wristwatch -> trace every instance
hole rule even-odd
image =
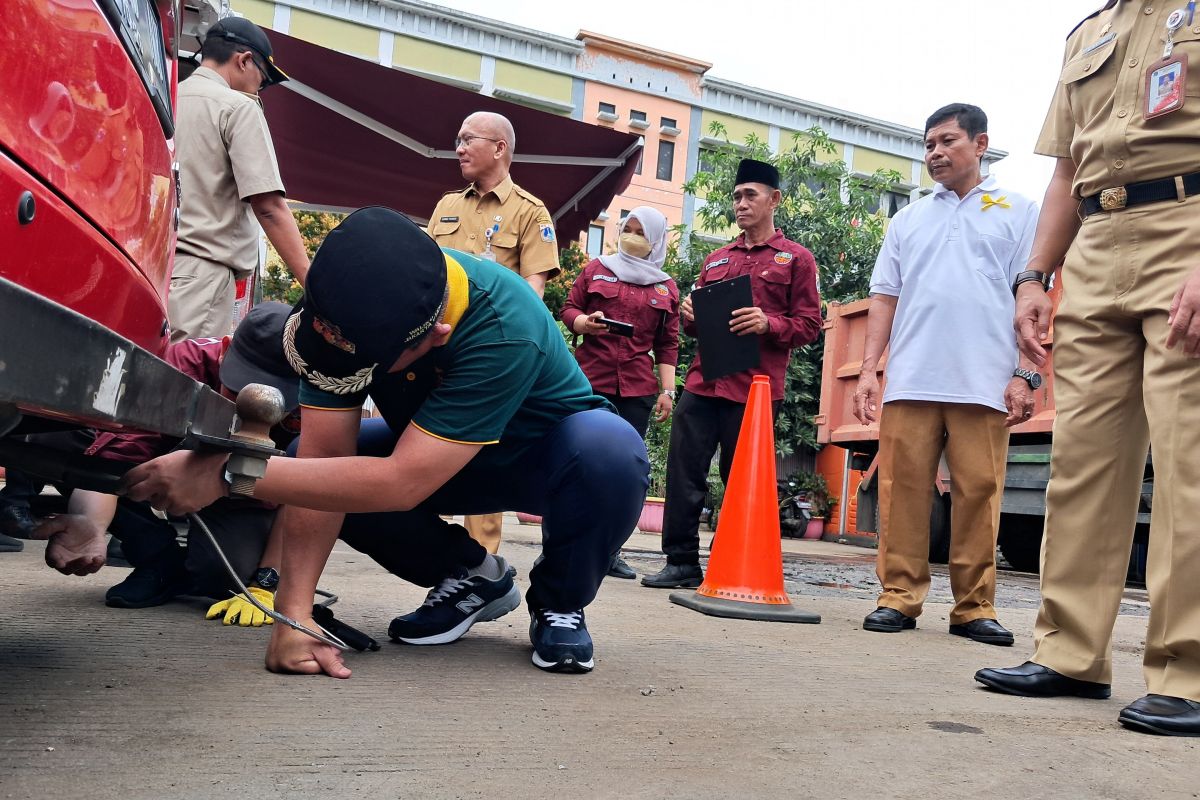
[[[676,390],[670,389],[665,389],[660,392],[666,395],[674,402],[676,398]]]
[[[1012,290],[1015,297],[1018,287],[1023,283],[1038,281],[1044,290],[1048,290],[1051,276],[1047,273],[1036,270],[1026,270],[1017,274],[1012,285]]]
[[[1037,390],[1042,384],[1042,377],[1038,372],[1031,370],[1018,368],[1013,371],[1013,377],[1018,377],[1024,379],[1031,389]]]
[[[253,580],[255,584],[264,589],[270,591],[274,591],[278,585],[280,580],[280,575],[276,569],[269,567],[259,568],[255,573]]]

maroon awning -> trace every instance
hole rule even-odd
[[[349,208],[382,204],[424,221],[445,192],[464,186],[452,145],[462,120],[473,111],[494,111],[510,118],[518,135],[513,180],[542,200],[554,218],[560,242],[574,239],[628,186],[641,151],[638,137],[481,95],[344,54],[269,30],[276,61],[293,80],[264,92],[263,100],[288,197],[308,205]]]

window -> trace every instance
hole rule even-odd
[[[599,102],[599,113],[616,114],[616,109],[615,104],[603,102]]]
[[[603,226],[593,224],[589,226],[587,241],[587,252],[590,258],[597,258],[603,253],[604,231]]]
[[[639,157],[635,169],[635,175],[641,175],[642,171],[644,156],[644,148],[643,151],[639,153]]]
[[[888,218],[892,218],[911,201],[909,193],[900,191],[889,191],[884,194],[884,207]]]
[[[597,119],[606,122],[615,122],[618,118],[615,103],[599,102],[598,105]]]
[[[619,215],[619,221],[623,223],[626,218],[627,218],[632,211],[629,209],[621,209]]]
[[[663,116],[660,120],[661,127],[665,128],[669,128],[673,129],[678,127],[675,119],[668,118]]]
[[[698,172],[710,173],[714,172],[713,151],[705,149],[699,150],[698,167]]]
[[[673,164],[675,152],[675,143],[671,141],[661,140],[659,146],[656,176],[659,180],[669,181],[672,180],[673,170]]]

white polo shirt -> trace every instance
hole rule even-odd
[[[989,177],[960,200],[956,193],[937,184],[934,192],[902,209],[891,222],[871,278],[870,293],[899,297],[890,337],[883,402],[911,400],[978,404],[1005,411],[1003,393],[1019,360],[1013,327],[1014,301],[1011,285],[1017,273],[1025,269],[1034,236],[1039,207],[1031,200],[1002,188],[994,177]]]

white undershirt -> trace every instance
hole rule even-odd
[[[1004,412],[1003,392],[1018,362],[1013,322],[1014,302],[1011,285],[1017,273],[1026,268],[1039,212],[1035,202],[1000,187],[995,178],[989,177],[960,200],[956,193],[938,185],[933,193],[905,207],[891,221],[871,279],[870,293],[898,296],[885,371],[886,384],[883,401],[910,400],[981,404]]]

